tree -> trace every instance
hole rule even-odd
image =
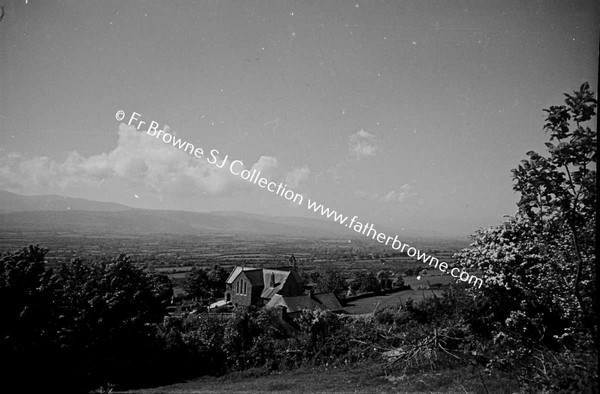
[[[598,347],[596,313],[596,251],[595,247],[596,201],[596,163],[597,133],[587,125],[595,114],[596,100],[588,84],[584,83],[573,95],[566,94],[565,104],[544,110],[547,114],[544,129],[550,138],[547,157],[533,151],[527,152],[527,157],[513,170],[514,190],[520,194],[517,213],[498,226],[477,231],[470,247],[457,254],[458,263],[466,268],[477,269],[483,273],[486,286],[481,289],[467,289],[475,302],[463,312],[471,328],[482,337],[492,338],[495,355],[491,360],[498,365],[513,365],[516,361],[528,376],[517,374],[525,382],[536,382],[537,388],[552,389],[572,384],[585,387],[587,380],[597,373],[592,360],[597,356],[594,350]]]
[[[354,274],[353,290],[363,293],[370,292],[377,292],[381,290],[380,282],[374,273],[370,271],[367,272],[363,271],[356,271]]]
[[[170,303],[174,294],[172,281],[167,275],[154,273],[149,274],[150,283],[152,287],[152,291],[155,297],[160,300],[161,304],[166,306]]]
[[[3,366],[3,375],[6,379],[5,386],[11,387],[10,382],[18,383],[21,390],[30,391],[37,389],[36,384],[37,379],[45,380],[51,387],[54,369],[52,353],[57,340],[56,329],[56,315],[54,305],[56,300],[51,271],[45,269],[45,256],[48,250],[37,246],[30,246],[0,258],[0,309],[2,313],[2,322],[0,326],[0,360]],[[36,380],[26,376],[34,372]]]
[[[585,125],[595,113],[596,102],[588,84],[584,83],[573,95],[566,94],[566,106],[552,106],[544,112],[548,114],[544,128],[550,135],[550,141],[557,140],[557,144],[547,143],[549,158],[532,151],[527,153],[528,157],[513,171],[514,189],[521,194],[517,214],[499,227],[478,232],[471,249],[459,256],[464,265],[484,270],[487,284],[522,293],[518,296],[533,295],[547,307],[554,306],[562,319],[574,319],[588,329],[593,339],[597,342],[597,329],[594,323],[595,297],[595,252],[596,161],[597,133]]]
[[[381,285],[378,279],[374,273],[370,271],[369,270],[361,279],[361,290],[364,292],[377,292],[381,290]]]
[[[191,297],[198,298],[203,298],[211,296],[211,289],[210,282],[208,274],[203,268],[193,267],[188,273],[185,280],[184,285],[184,289],[187,295]]]
[[[122,254],[108,261],[83,262],[80,258],[62,265],[53,276],[55,282],[57,299],[56,308],[60,317],[58,329],[60,336],[58,344],[71,371],[75,371],[93,388],[100,384],[113,383],[125,383],[140,379],[143,373],[143,366],[148,362],[155,331],[152,325],[161,322],[166,314],[166,300],[170,299],[169,286],[160,276],[149,275],[141,268],[134,266],[126,255]]]
[[[393,286],[396,287],[403,287],[405,286],[405,282],[403,277],[401,273],[399,272],[398,272],[394,274]]]
[[[547,114],[544,130],[550,135],[550,141],[556,140],[556,145],[551,142],[546,143],[550,157],[544,157],[532,151],[528,152],[529,159],[523,161],[513,172],[515,183],[514,190],[520,193],[519,210],[533,222],[540,231],[547,229],[567,231],[571,245],[567,246],[565,251],[573,269],[574,277],[569,278],[572,292],[576,299],[585,324],[597,344],[597,327],[594,323],[595,297],[595,283],[582,279],[594,273],[595,259],[596,172],[597,131],[585,125],[596,115],[595,110],[597,103],[587,81],[572,95],[566,94],[565,105],[553,106],[544,110]]]
[[[391,285],[391,275],[392,273],[390,271],[382,270],[377,273],[377,280],[379,281],[380,287],[384,289],[390,287]]]
[[[45,337],[48,333],[51,309],[53,302],[53,290],[51,278],[52,272],[45,269],[45,256],[48,250],[37,246],[30,246],[0,259],[0,306],[3,316],[3,322],[0,326],[0,336],[3,350],[31,348],[37,346],[38,342],[43,343]]]
[[[420,267],[414,267],[412,268],[408,268],[404,270],[404,275],[407,276],[414,276],[418,275],[421,269]]]
[[[66,392],[85,392],[108,383],[125,383],[139,380],[148,371],[144,368],[151,360],[151,346],[155,344],[155,325],[165,317],[169,286],[163,279],[147,274],[144,270],[133,265],[124,254],[112,260],[85,263],[79,259],[63,264],[55,271],[46,268],[44,259],[47,251],[34,245],[4,257],[0,261],[0,306],[3,312],[3,319],[0,328],[0,361],[9,366],[6,376],[17,382],[24,392],[36,392],[44,390]]]
[[[335,293],[337,294],[343,292],[346,288],[346,283],[343,277],[339,272],[329,266],[326,270],[317,277],[314,290],[318,293]]]
[[[207,275],[208,279],[208,284],[210,293],[212,297],[218,298],[223,296],[225,290],[226,282],[229,274],[220,264],[215,264],[212,269]]]

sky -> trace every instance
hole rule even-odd
[[[0,32],[0,189],[30,195],[54,194],[120,203],[139,208],[198,211],[238,211],[279,216],[321,217],[305,207],[308,199],[365,222],[397,229],[399,234],[465,237],[479,228],[499,224],[505,215],[515,214],[518,196],[512,189],[511,171],[530,149],[544,153],[543,108],[563,103],[562,93],[574,91],[585,81],[597,88],[600,5],[595,1],[113,1],[76,1],[5,0]],[[260,170],[262,176],[303,196],[305,205],[293,203],[231,173],[229,166],[233,160],[242,160],[244,169]],[[144,132],[137,121],[128,122],[135,111],[139,120],[158,123],[161,129],[204,150],[201,159]],[[212,149],[229,162],[221,169],[207,161]],[[117,111],[123,111],[125,118],[117,121]]]

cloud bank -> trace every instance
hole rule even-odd
[[[110,180],[121,180],[132,186],[145,188],[150,191],[165,194],[181,195],[201,193],[214,196],[222,195],[253,186],[230,173],[228,166],[232,159],[221,169],[202,158],[193,157],[177,148],[135,130],[135,127],[121,123],[119,127],[117,146],[110,152],[84,157],[76,151],[69,153],[64,161],[60,162],[45,156],[26,157],[18,153],[8,153],[0,157],[0,188],[19,193],[44,193],[71,188],[99,188],[103,182]],[[260,170],[263,176],[286,179],[290,185],[297,186],[307,178],[309,172],[307,167],[297,168],[286,174],[279,174],[279,164],[276,157],[262,156],[248,169]]]
[[[403,203],[407,201],[413,197],[417,196],[417,193],[411,192],[412,188],[409,184],[405,184],[400,187],[400,192],[392,190],[383,195],[376,193],[371,194],[361,191],[355,192],[355,195],[359,197],[373,200],[378,202],[385,203]]]

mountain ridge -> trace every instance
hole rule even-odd
[[[48,210],[52,211],[63,210],[103,211],[120,211],[134,208],[122,204],[110,202],[102,202],[85,199],[54,195],[21,195],[10,192],[4,190],[0,190],[0,212],[31,211],[39,211]]]
[[[319,219],[293,218],[281,218],[265,215],[234,211],[194,212],[179,210],[158,210],[135,208],[121,204],[53,195],[24,196],[6,191],[0,190],[0,227],[5,231],[17,232],[26,231],[91,234],[159,234],[163,233],[187,235],[192,234],[249,234],[294,236],[347,237],[352,235],[335,223]]]
[[[49,232],[54,233],[143,235],[152,234],[198,235],[221,234],[284,236],[293,237],[346,238],[367,238],[334,221],[321,218],[291,217],[281,217],[237,211],[196,212],[179,210],[156,210],[130,207],[119,203],[105,202],[56,195],[24,196],[6,191],[0,190],[0,229],[5,232]],[[390,235],[396,234],[404,239],[436,238],[451,239],[451,237],[444,237],[409,235],[381,226],[375,226],[378,231]]]

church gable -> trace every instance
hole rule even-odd
[[[296,296],[304,294],[304,289],[299,276],[293,267],[286,267],[274,269],[266,268],[250,268],[237,266],[232,271],[226,282],[226,288],[225,301],[231,302],[235,305],[243,305],[247,306],[267,303],[270,300],[277,294],[288,296]]]

